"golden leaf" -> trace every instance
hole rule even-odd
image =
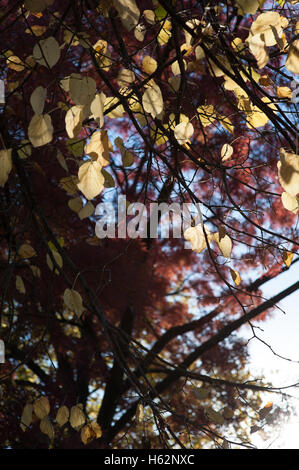
[[[230,269],[231,276],[236,286],[239,286],[241,282],[241,278],[239,272],[231,268]]]
[[[30,246],[32,245],[26,244],[22,244],[19,249],[18,252],[19,256],[25,259],[26,258],[30,258],[36,256],[36,251]]]
[[[68,422],[70,413],[69,414],[69,410],[67,406],[64,405],[59,408],[56,416],[56,420],[57,424],[61,427],[65,425]]]
[[[85,424],[85,416],[82,409],[83,408],[82,404],[77,404],[71,408],[70,417],[70,423],[73,428],[78,431],[82,428],[81,427]]]
[[[284,250],[282,254],[282,258],[285,265],[288,267],[291,265],[293,259],[294,253],[290,252],[291,251]]]
[[[82,298],[81,296],[76,290],[67,288],[64,292],[64,297],[63,295],[64,302],[66,306],[69,310],[73,312],[80,318],[80,317],[85,309],[84,308],[82,302]]]
[[[40,419],[44,419],[49,414],[50,410],[50,405],[49,401],[46,397],[42,397],[34,401],[33,406],[33,410],[36,416]]]

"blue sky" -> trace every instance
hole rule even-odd
[[[250,369],[254,376],[258,377],[262,374],[273,383],[275,387],[290,385],[295,383],[299,383],[299,294],[298,290],[280,302],[279,306],[283,311],[277,309],[267,321],[258,324],[264,331],[256,330],[261,339],[271,345],[275,353],[298,362],[293,362],[281,359],[273,354],[270,349],[257,339],[253,339],[249,344],[250,358]],[[298,398],[293,402],[298,411],[298,416],[293,416],[288,424],[279,430],[275,430],[270,440],[265,442],[261,440],[257,433],[252,436],[254,444],[261,448],[276,448],[299,449],[299,392],[299,388],[288,389],[288,393]],[[263,294],[267,299],[283,290],[298,280],[299,276],[299,264],[297,263],[275,279],[268,282],[263,286]],[[265,402],[270,400],[279,405],[280,398],[271,394],[265,394]],[[243,327],[240,332],[244,337],[249,339],[252,336],[250,327]]]

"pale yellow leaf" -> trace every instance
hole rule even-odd
[[[143,403],[138,403],[135,416],[137,424],[138,423],[142,423],[144,420],[144,408],[142,404]]]
[[[282,254],[282,258],[285,265],[288,267],[291,265],[293,259],[294,253],[290,252],[286,250],[284,250]]]
[[[291,72],[295,74],[299,74],[299,39],[295,39],[291,44],[289,48],[287,59],[285,65],[287,69]]]
[[[280,98],[291,98],[292,94],[292,90],[288,87],[277,87],[276,90],[277,96]]]
[[[161,91],[158,85],[156,84],[152,84],[154,85],[148,87],[144,93],[142,98],[142,102],[144,109],[147,113],[150,113],[153,118],[156,118],[163,110],[163,99]]]
[[[239,286],[241,282],[241,278],[239,272],[231,268],[230,269],[231,276],[236,286]]]
[[[40,423],[40,429],[42,433],[47,435],[51,441],[52,440],[54,439],[54,429],[50,421],[48,416],[47,416],[41,420]]]
[[[153,25],[155,24],[156,20],[155,14],[153,10],[144,10],[143,13],[143,15],[145,19],[148,24]]]
[[[8,149],[6,150],[0,150],[0,185],[2,188],[5,184],[8,178],[9,173],[12,169],[12,149]]]
[[[59,408],[56,416],[56,420],[57,424],[61,427],[65,425],[68,422],[70,413],[69,414],[69,410],[67,406],[64,405]]]
[[[60,182],[60,183],[63,188],[69,195],[73,195],[77,192],[78,188],[77,189],[78,178],[74,175],[72,175],[61,179]]]
[[[51,118],[49,114],[40,115],[36,114],[32,118],[29,125],[28,132],[28,137],[33,147],[39,147],[47,144],[52,141],[53,135],[53,128]]]
[[[77,137],[80,132],[82,127],[83,117],[83,106],[72,106],[67,112],[65,118],[66,130],[69,137],[72,138]]]
[[[18,252],[19,256],[25,259],[26,258],[30,258],[36,256],[36,251],[30,246],[32,245],[26,244],[22,244],[20,247]]]
[[[52,255],[56,263],[59,267],[60,268],[62,268],[63,264],[63,260],[60,254],[56,251],[52,251]],[[47,254],[46,257],[47,264],[50,270],[52,271],[54,270],[54,273],[58,275],[59,275],[60,272],[59,271],[56,267],[54,268],[54,265],[51,258],[49,254]]]
[[[281,196],[282,203],[285,209],[286,209],[294,213],[296,215],[299,209],[299,198],[296,196],[292,195],[287,192],[283,192]]]
[[[60,57],[60,49],[59,45],[57,41],[54,37],[48,37],[47,39],[41,40],[34,46],[33,51],[33,57],[37,63],[44,66],[52,68],[58,61]]]
[[[85,417],[84,413],[82,409],[83,408],[82,404],[77,404],[71,408],[70,417],[70,423],[73,428],[78,431],[85,423]]]
[[[50,413],[50,405],[49,401],[46,397],[42,397],[34,401],[33,406],[33,410],[35,414],[38,418],[42,420],[43,419]]]
[[[63,295],[64,302],[68,309],[73,312],[79,317],[80,317],[85,309],[84,308],[82,302],[82,298],[81,296],[76,290],[67,288],[64,292],[64,297]]]
[[[194,130],[193,126],[191,122],[181,122],[181,123],[175,126],[174,133],[176,139],[180,145],[182,145],[189,141],[189,140],[192,136],[194,132]]]
[[[93,100],[94,100],[96,92],[96,83],[94,79],[90,77],[72,73],[70,77],[69,84],[69,92],[72,99],[76,105],[82,106],[86,105],[90,105]]]
[[[54,3],[54,0],[25,0],[24,5],[26,9],[31,11],[33,13],[38,13],[42,12],[46,8]]]
[[[233,153],[233,147],[227,143],[223,145],[221,149],[221,157],[222,161],[224,161],[229,160]]]
[[[171,36],[171,22],[167,20],[163,22],[163,25],[157,37],[157,39],[160,45],[166,45],[169,40]]]
[[[104,105],[106,98],[105,94],[102,91],[100,94],[96,94],[95,97],[90,106],[90,109],[93,116],[99,127],[102,127],[104,124]]]
[[[201,253],[207,246],[206,240],[203,228],[201,224],[197,224],[195,227],[191,227],[187,228],[184,232],[184,238],[191,243],[192,249],[194,251],[198,253]],[[205,226],[206,237],[207,235],[208,240],[210,239],[211,235],[211,234],[207,228]]]
[[[81,198],[80,197],[76,197],[76,198],[71,199],[68,201],[68,205],[71,210],[77,213],[79,213],[83,206],[83,203]]]
[[[8,57],[6,61],[7,67],[18,72],[23,71],[25,65],[23,61],[17,56],[11,55],[13,56]]]
[[[140,15],[140,12],[135,0],[111,0],[113,1],[113,5],[116,9],[118,12],[122,22],[125,28],[129,31],[133,29],[138,23]]]
[[[34,265],[30,265],[30,268],[34,277],[40,278],[41,276],[41,272],[40,268]]]
[[[299,155],[294,154],[286,151],[282,148],[280,150],[280,160],[277,164],[278,168],[278,173],[279,181],[284,190],[290,194],[290,195],[295,196],[299,193]]]
[[[91,216],[93,213],[95,209],[93,205],[89,200],[86,205],[79,211],[78,215],[81,220],[82,220]]]
[[[138,24],[134,29],[134,35],[135,37],[139,42],[143,42],[145,37],[146,31],[146,26],[143,24]]]
[[[20,426],[23,432],[25,432],[31,424],[32,422],[32,418],[33,408],[32,404],[26,404],[23,409]]]
[[[35,114],[40,115],[43,113],[44,106],[47,92],[46,89],[41,86],[40,86],[35,89],[31,95],[30,100],[31,105],[33,110]]]
[[[142,61],[142,67],[145,73],[150,74],[154,73],[157,68],[157,64],[158,65],[156,60],[150,56],[148,56],[148,55],[144,57]]]
[[[23,280],[21,276],[17,275],[16,278],[16,288],[21,294],[25,294],[26,292],[25,286]]]
[[[109,163],[109,143],[107,130],[102,130],[94,132],[89,142],[84,149],[85,153],[90,156],[93,160],[97,160],[97,161],[101,166],[107,166]]]

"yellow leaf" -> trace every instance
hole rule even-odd
[[[160,45],[166,45],[169,40],[171,36],[171,22],[167,20],[163,22],[163,25],[160,31],[159,32],[157,39]]]
[[[30,258],[36,256],[36,251],[31,247],[32,246],[28,244],[24,244],[22,245],[21,245],[18,252],[19,256],[20,256],[25,259],[26,258]]]
[[[64,405],[59,408],[56,416],[56,420],[57,424],[61,427],[68,422],[70,413],[69,414],[69,409]]]
[[[63,296],[64,302],[65,304],[68,309],[73,312],[79,317],[81,316],[84,310],[84,308],[82,302],[82,298],[81,296],[76,290],[67,288],[64,293],[64,298]]]
[[[47,39],[41,40],[34,46],[33,51],[33,57],[37,63],[46,67],[52,68],[58,61],[60,57],[60,48],[58,43],[54,37],[48,37]]]
[[[157,68],[157,64],[158,65],[156,60],[150,56],[148,56],[148,55],[144,57],[142,61],[142,67],[145,73],[150,74],[154,73]]]
[[[105,94],[102,91],[100,94],[96,94],[90,106],[90,109],[93,116],[99,127],[102,127],[104,124],[104,105],[106,98]]]
[[[32,25],[31,27],[25,30],[25,33],[29,34],[33,34],[34,36],[38,37],[42,35],[46,32],[47,28],[44,26],[36,25]]]
[[[142,404],[140,403],[138,403],[135,416],[137,424],[138,423],[140,423],[144,421],[144,408]]]
[[[80,197],[76,197],[76,198],[71,199],[68,201],[68,205],[71,210],[77,213],[79,213],[83,206],[83,203],[81,198]]]
[[[292,196],[296,196],[299,192],[299,155],[294,154],[286,151],[282,148],[280,150],[280,160],[277,164],[279,181],[284,190]]]
[[[32,422],[32,418],[33,408],[32,404],[26,404],[24,408],[22,413],[20,426],[23,432],[25,432]]]
[[[91,161],[85,163],[79,168],[78,177],[79,181],[78,185],[77,185],[79,189],[84,195],[88,200],[92,199],[101,193],[104,188],[104,183],[105,179],[101,171],[102,165],[97,161]]]
[[[85,424],[85,416],[82,409],[83,408],[82,404],[77,404],[71,408],[70,417],[70,423],[73,428],[78,431],[82,428],[81,427]]]
[[[221,157],[222,161],[224,161],[229,160],[233,153],[233,148],[232,146],[228,144],[224,144],[221,149]]]
[[[94,160],[95,160],[102,166],[107,166],[109,163],[109,143],[107,130],[102,130],[100,131],[94,132],[89,142],[84,149],[85,153],[90,156]]]
[[[96,91],[96,83],[94,79],[90,77],[77,74],[73,73],[70,77],[69,82],[69,91],[71,98],[75,104],[79,106],[90,105],[93,100],[94,100]]]
[[[282,258],[285,265],[288,267],[291,265],[294,254],[295,253],[290,252],[286,250],[284,250],[282,254]]]
[[[276,90],[277,96],[280,98],[291,98],[292,94],[292,90],[288,87],[277,87]]]
[[[40,268],[34,265],[30,265],[30,268],[34,277],[40,278],[41,274]]]
[[[68,194],[73,195],[77,192],[78,188],[77,189],[78,178],[74,175],[72,175],[61,179],[60,182],[60,183],[63,188]]]
[[[48,416],[47,416],[41,420],[40,423],[40,428],[41,432],[45,434],[52,440],[54,439],[54,429],[50,421]]]
[[[34,148],[35,147],[39,147],[47,144],[52,141],[53,135],[53,128],[51,118],[49,114],[41,115],[35,114],[32,118],[29,125],[28,132],[28,137]]]
[[[104,183],[104,187],[106,188],[110,188],[115,186],[115,183],[113,178],[111,174],[104,169],[101,170],[101,171],[105,179]]]
[[[43,113],[44,106],[47,92],[46,89],[41,86],[40,86],[35,89],[31,95],[30,100],[31,105],[33,110],[35,114],[40,115]]]
[[[42,397],[34,401],[33,406],[33,410],[36,416],[40,419],[44,419],[50,412],[50,405],[49,401],[46,397]]]
[[[46,8],[54,3],[54,0],[25,0],[24,5],[26,9],[31,11],[31,13],[37,13],[41,12]]]
[[[230,269],[231,276],[236,286],[239,286],[241,282],[241,278],[239,272],[231,268]]]
[[[81,440],[83,443],[85,445],[93,441],[93,440],[95,436],[90,426],[89,425],[85,425],[81,430]]]
[[[153,82],[152,86],[149,86],[144,93],[142,98],[142,102],[144,109],[147,113],[150,113],[153,118],[156,118],[163,110],[163,99],[161,91],[158,85],[154,83]]]
[[[286,209],[294,213],[296,215],[299,209],[299,198],[296,196],[294,196],[286,192],[283,192],[281,196],[282,203],[285,209]]]
[[[8,178],[9,173],[12,169],[12,151],[13,150],[10,149],[6,150],[0,150],[0,185],[2,188],[5,184]]]
[[[79,212],[78,214],[80,219],[82,220],[89,217],[93,214],[95,208],[94,208],[93,204],[89,201],[85,205]]]
[[[194,132],[194,130],[193,125],[189,122],[182,122],[179,124],[175,126],[174,133],[175,137],[179,144],[182,145],[189,141],[189,140],[192,136]]]
[[[25,294],[26,292],[25,286],[21,276],[17,275],[16,278],[16,287],[18,291],[22,294]]]
[[[153,10],[144,10],[143,13],[143,15],[145,19],[148,24],[153,25],[155,24],[156,20],[155,14]]]
[[[56,263],[59,267],[60,268],[62,268],[63,264],[63,261],[61,255],[56,251],[52,251],[52,255]],[[55,267],[55,270],[53,263],[49,254],[47,254],[46,257],[47,264],[50,270],[53,271],[54,269],[54,273],[58,275],[60,274],[59,270]]]
[[[192,249],[194,251],[198,253],[201,253],[207,246],[206,239],[204,233],[203,228],[201,224],[198,224],[194,227],[190,227],[184,231],[184,238],[191,243]],[[205,226],[206,237],[207,235],[208,240],[210,239],[212,235],[211,234],[207,228]]]
[[[299,39],[295,39],[291,44],[289,48],[287,59],[285,65],[287,69],[291,72],[295,74],[299,74],[299,58],[298,60],[299,54]]]
[[[77,136],[80,132],[82,127],[83,117],[83,106],[72,106],[67,112],[65,118],[66,130],[68,135],[71,139]]]
[[[135,0],[113,0],[113,4],[116,9],[118,12],[122,22],[125,28],[129,31],[133,29],[138,23],[140,15],[140,12]]]
[[[18,57],[13,55],[9,57],[8,56],[6,63],[8,68],[9,68],[18,72],[23,71],[24,69],[24,62]]]

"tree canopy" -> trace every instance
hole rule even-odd
[[[297,262],[299,192],[298,109],[299,39],[298,2],[251,0],[204,1],[188,0],[0,0],[0,76],[5,92],[0,109],[0,157],[1,233],[0,264],[1,285],[0,336],[5,346],[5,362],[0,365],[0,444],[2,448],[205,448],[252,447],[250,432],[269,429],[290,412],[289,405],[263,404],[263,392],[285,397],[288,393],[250,374],[247,343],[237,332],[245,324],[257,341],[259,337],[258,326],[281,300],[299,289],[298,281],[265,300],[261,286]],[[180,237],[150,231],[153,204],[197,206]],[[116,213],[117,231],[104,239],[97,233],[101,202]],[[146,223],[141,234],[141,215],[136,216],[136,202],[148,209]],[[125,197],[125,216],[120,224],[119,199]],[[127,229],[130,223],[141,236],[130,237]],[[162,227],[166,217],[159,211],[158,220]]]

